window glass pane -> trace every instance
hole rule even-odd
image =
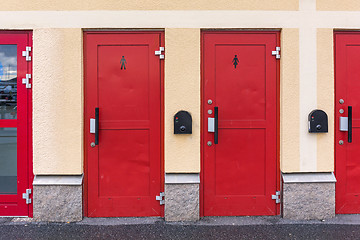
[[[0,45],[0,119],[17,119],[17,45]]]
[[[17,194],[17,128],[0,128],[0,194]]]

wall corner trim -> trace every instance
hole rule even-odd
[[[166,173],[165,176],[165,184],[199,184],[200,182],[200,177],[199,173]]]
[[[57,185],[76,186],[81,186],[83,181],[83,174],[79,175],[37,175],[34,177],[33,184],[34,186],[49,185]]]
[[[334,183],[337,181],[333,172],[321,172],[317,173],[311,172],[313,173],[282,173],[283,184],[284,183]]]

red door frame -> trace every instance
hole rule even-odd
[[[28,157],[28,188],[30,188],[32,192],[30,196],[33,196],[33,186],[32,183],[34,178],[33,167],[33,155],[32,134],[32,109],[33,111],[32,104],[32,89],[31,87],[28,91],[27,100],[28,104],[27,109],[28,107],[27,117],[28,131],[27,135],[28,139],[28,143],[27,147]],[[32,87],[34,84],[34,80],[33,82],[34,77],[32,71],[32,66],[33,56],[31,60],[31,61],[28,62],[28,72],[30,73],[32,77],[31,83]],[[28,43],[31,48],[33,48],[32,33],[32,31],[27,31],[28,37]],[[30,205],[29,203],[29,217],[33,218],[33,200],[32,201]],[[33,197],[30,198],[32,199],[34,198]]]
[[[277,34],[277,46],[280,46],[280,30],[269,31],[257,30],[202,30],[201,33],[201,120],[200,126],[201,132],[201,140],[200,144],[201,158],[200,184],[200,217],[204,217],[204,155],[204,151],[205,143],[203,131],[207,131],[203,123],[204,113],[204,98],[203,100],[204,92],[204,85],[205,87],[204,78],[204,34],[211,32],[222,34],[238,32],[245,33],[268,33]],[[281,176],[280,169],[280,61],[277,61],[276,67],[277,67],[276,71],[277,87],[276,85],[277,105],[276,103],[277,108],[276,112],[277,118],[277,132],[276,151],[277,151],[276,158],[277,156],[276,167],[277,170],[276,175],[276,191],[281,191],[280,174]],[[276,215],[280,215],[280,204],[277,204],[276,211]]]
[[[26,189],[30,189],[33,191],[32,183],[34,175],[33,174],[33,160],[32,137],[32,88],[26,89],[25,85],[21,84],[16,87],[26,94],[21,95],[21,98],[18,98],[18,102],[25,102],[25,105],[26,106],[19,108],[26,112],[22,114],[26,119],[15,119],[16,123],[12,120],[3,120],[1,125],[4,127],[17,127],[17,124],[26,123],[25,130],[27,132],[21,134],[25,135],[26,143],[22,142],[17,144],[17,158],[26,158],[26,166],[17,165],[17,173],[18,181],[25,182]],[[10,39],[9,44],[14,44],[11,40],[12,38],[15,43],[17,35],[23,35],[22,37],[26,39],[26,42],[22,48],[18,47],[17,52],[18,60],[18,68],[17,83],[21,83],[21,79],[25,78],[25,74],[32,74],[32,61],[25,61],[25,57],[22,56],[22,51],[25,51],[25,47],[28,46],[32,47],[32,31],[0,31],[0,37],[7,35]],[[26,216],[33,217],[33,201],[27,205],[27,212]],[[25,204],[25,199],[22,199],[23,190],[20,190],[16,196],[17,201],[23,201]],[[25,167],[26,177],[19,173],[20,167]],[[22,216],[24,214],[15,212],[9,216]],[[16,200],[12,197],[4,199],[11,201]],[[25,71],[19,71],[19,68],[27,70]],[[23,63],[19,64],[19,59],[21,59]],[[30,199],[32,199],[32,192],[30,195]],[[33,81],[31,80],[31,84],[33,85]],[[19,137],[19,131],[17,136]],[[24,143],[25,145],[21,145]],[[24,151],[20,151],[24,149]]]
[[[84,87],[84,116],[83,114],[84,122],[84,143],[88,142],[87,141],[87,135],[89,128],[89,124],[86,120],[87,113],[86,110],[86,101],[87,97],[86,85],[87,87],[86,78],[87,80],[86,71],[86,51],[87,47],[86,43],[87,35],[90,34],[124,34],[128,33],[137,34],[141,34],[156,33],[160,34],[160,45],[165,47],[165,42],[164,31],[151,31],[153,30],[145,31],[139,31],[133,30],[135,31],[84,31],[83,34],[83,51],[83,55]],[[160,150],[161,155],[160,172],[160,189],[163,193],[164,189],[164,127],[164,60],[160,60],[160,65],[161,67],[160,72],[161,80],[160,78],[161,104],[160,108],[161,116],[161,123],[160,131],[161,129]],[[84,173],[83,196],[83,215],[87,217],[88,215],[88,174],[87,153],[85,145],[84,148]],[[164,217],[164,205],[161,208],[161,217]]]
[[[337,140],[337,136],[336,132],[338,127],[336,125],[337,121],[336,120],[336,114],[337,116],[336,110],[336,106],[337,102],[336,99],[337,95],[336,86],[336,34],[339,32],[334,31],[333,34],[333,39],[334,63],[334,173],[336,178],[337,159],[336,156],[337,143],[336,138]],[[336,185],[335,187],[335,212],[337,215],[337,206],[336,195],[337,193],[336,189]],[[343,32],[341,31],[341,33],[345,33]]]
[[[346,147],[348,133],[340,132],[339,127],[339,116],[347,117],[348,113],[346,107],[353,104],[347,102],[350,95],[340,96],[345,99],[345,104],[341,107],[338,107],[340,98],[337,93],[341,91],[337,86],[342,84],[340,81],[344,79],[337,79],[338,75],[342,75],[338,72],[337,74],[337,60],[336,56],[337,48],[336,38],[340,35],[355,35],[360,36],[360,30],[335,30],[333,31],[333,35],[334,67],[334,134],[334,173],[337,180],[335,190],[335,214],[355,214],[359,213],[359,208],[349,210],[349,205],[345,205],[339,206],[339,202],[340,202],[338,198],[339,194],[344,196],[346,192],[339,192],[345,188],[344,186],[340,187],[343,189],[338,190],[339,179],[348,177],[341,173],[339,178],[336,171],[341,172],[340,162],[338,162],[338,152],[342,152],[347,154],[345,147]],[[339,139],[344,139],[344,144],[341,148],[338,143]],[[345,115],[340,114],[339,111],[340,108],[345,108]],[[355,128],[354,123],[354,118],[353,121],[353,128]],[[341,161],[346,161],[346,159],[342,159]],[[350,202],[350,204],[354,204],[354,202]],[[345,92],[347,90],[341,89]],[[344,184],[348,184],[347,182]]]

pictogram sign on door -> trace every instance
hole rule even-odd
[[[203,81],[203,95],[202,99],[203,113],[202,145],[203,153],[202,164],[203,194],[203,215],[208,216],[263,215],[274,215],[278,213],[278,206],[272,198],[278,187],[277,141],[278,89],[277,71],[279,62],[272,54],[279,42],[279,32],[217,32],[211,31],[202,33],[203,61]]]
[[[337,181],[336,186],[336,213],[341,214],[360,213],[360,120],[360,70],[359,66],[360,60],[360,34],[357,32],[337,32],[334,34],[335,52],[335,173]]]
[[[32,169],[32,102],[31,82],[32,66],[31,61],[32,33],[23,31],[6,31],[0,33],[0,216],[28,216],[32,217],[32,182],[33,178]]]
[[[163,207],[156,198],[163,188],[162,183],[161,131],[162,113],[162,76],[163,62],[155,53],[163,43],[163,32],[108,32],[104,33],[96,32],[85,32],[85,39],[85,98],[86,174],[87,184],[85,197],[87,216],[92,217],[163,216]]]

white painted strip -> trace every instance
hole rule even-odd
[[[300,28],[299,35],[300,40],[299,43],[299,55],[300,69],[299,73],[300,77],[300,127],[299,125],[300,133],[300,171],[305,172],[316,172],[317,168],[317,135],[313,133],[311,135],[308,131],[308,114],[313,110],[317,108],[317,55],[316,42],[317,32],[315,28]]]
[[[345,12],[323,11],[238,11],[232,11],[0,11],[0,29],[25,29],[48,28],[298,28],[306,25],[321,28],[359,28],[360,11]]]
[[[71,175],[67,176],[63,175],[62,176],[48,175],[36,175],[34,179],[33,184],[34,186],[47,185],[82,185],[83,177],[83,175]]]
[[[317,53],[316,44],[316,29],[314,28],[304,27],[299,29],[299,39],[300,37],[299,45],[300,69],[299,73],[300,77],[300,127],[299,125],[300,133],[300,171],[305,172],[316,172],[317,164],[317,138],[316,134],[310,134],[308,131],[308,116],[311,111],[317,108],[317,67],[316,51]]]
[[[165,176],[165,184],[199,184],[200,182],[200,178],[199,173],[166,173]]]
[[[299,0],[299,10],[305,15],[310,15],[301,21],[301,26],[299,30],[299,58],[300,96],[300,127],[299,125],[300,133],[300,171],[305,172],[316,172],[317,168],[317,135],[308,133],[308,114],[313,110],[317,108],[317,55],[316,57],[317,51],[316,45],[317,39],[317,32],[313,22],[313,17],[316,13],[316,1],[312,0]]]
[[[283,182],[286,183],[332,183],[336,182],[336,178],[332,172],[328,173],[282,173]]]

